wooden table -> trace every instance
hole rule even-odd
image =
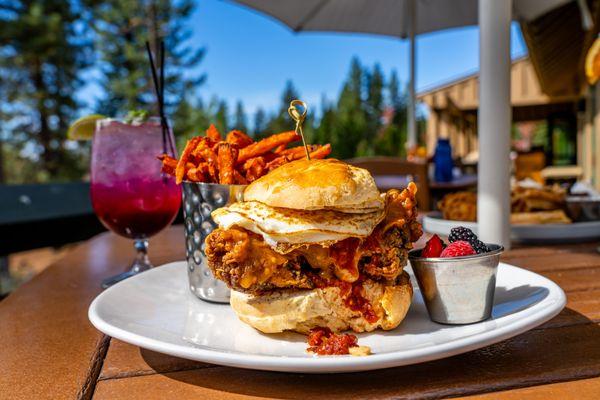
[[[306,375],[262,372],[216,366],[166,356],[110,339],[93,328],[87,319],[87,307],[100,290],[99,284],[102,278],[121,271],[134,255],[131,242],[106,233],[84,243],[0,303],[0,399],[160,399],[164,398],[191,399],[230,399],[275,398],[297,399],[429,398],[474,396],[483,399],[599,398],[600,388],[600,257],[596,250],[599,243],[521,248],[509,252],[503,257],[504,261],[528,268],[555,281],[567,292],[568,307],[550,322],[517,337],[479,350],[445,359],[416,365],[364,373],[329,375]],[[150,255],[156,264],[183,259],[182,227],[173,227],[151,240]]]
[[[456,178],[451,181],[446,182],[442,182],[433,180],[429,181],[429,186],[432,191],[444,191],[448,192],[466,190],[477,186],[477,174],[467,174]]]
[[[477,187],[477,174],[466,174],[447,182],[429,181],[429,185],[433,206],[431,209],[436,210],[438,201],[442,200],[445,195],[451,193],[462,191],[468,191]]]

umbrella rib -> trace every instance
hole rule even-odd
[[[329,0],[323,0],[313,7],[297,25],[293,28],[295,32],[299,32],[299,31],[303,30],[304,26],[320,12],[327,3],[329,3]]]

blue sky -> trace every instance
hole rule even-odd
[[[248,113],[252,114],[260,106],[271,112],[277,108],[286,79],[292,79],[303,100],[318,110],[323,93],[329,100],[336,99],[347,74],[351,58],[356,55],[364,65],[370,66],[379,62],[387,76],[392,69],[396,69],[403,84],[408,80],[408,42],[392,38],[354,34],[318,33],[295,33],[276,20],[229,1],[217,0],[198,0],[198,5],[190,21],[193,32],[192,44],[207,48],[207,55],[197,69],[207,74],[207,83],[199,89],[200,96],[206,100],[215,95],[227,101],[232,109],[237,100],[242,100]],[[468,27],[422,35],[417,38],[417,90],[422,89],[476,71],[478,67],[478,27]],[[526,51],[518,26],[514,23],[511,48],[513,57],[523,55]],[[90,88],[83,93],[91,94],[95,91]]]
[[[207,83],[200,89],[201,96],[207,99],[214,95],[224,98],[233,105],[238,99],[242,100],[248,112],[254,112],[259,105],[273,111],[278,104],[281,92],[287,79],[292,79],[302,98],[310,104],[318,105],[323,93],[331,100],[337,98],[343,80],[347,74],[351,58],[356,54],[365,66],[380,63],[386,74],[396,68],[402,82],[408,81],[408,42],[392,38],[354,34],[318,33],[295,33],[279,22],[269,17],[229,1],[215,0],[200,0],[191,22],[194,30],[193,42],[207,48],[206,58],[199,67],[208,77]],[[423,35],[417,38],[417,90],[478,70],[478,30],[475,26]],[[523,55],[526,51],[518,26],[514,24],[512,39],[512,57]]]

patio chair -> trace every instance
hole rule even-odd
[[[346,160],[349,164],[366,169],[372,174],[378,187],[382,192],[392,188],[404,188],[410,181],[414,181],[418,185],[417,200],[420,211],[429,211],[431,199],[428,178],[428,166],[426,162],[415,162],[400,158],[392,157],[376,156],[378,157],[362,157]]]

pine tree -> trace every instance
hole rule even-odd
[[[220,100],[218,104],[216,111],[214,114],[214,124],[221,133],[223,134],[227,133],[230,128],[229,120],[228,115],[228,107],[226,101]]]
[[[261,136],[267,136],[276,133],[292,130],[295,126],[288,113],[288,109],[292,100],[296,99],[300,99],[300,95],[294,86],[291,80],[288,80],[281,95],[281,101],[276,114],[268,123],[266,132],[261,132]]]
[[[91,46],[86,40],[86,25],[79,22],[81,12],[75,2],[56,0],[14,1],[0,3],[0,68],[2,101],[11,106],[3,108],[3,129],[9,129],[10,141],[8,148],[26,162],[24,149],[27,145],[27,155],[31,162],[39,161],[34,175],[28,178],[37,181],[81,178],[86,165],[79,152],[68,149],[65,144],[67,127],[74,118],[80,105],[74,97],[83,84],[80,74],[92,59]]]
[[[244,132],[248,131],[247,119],[242,102],[238,100],[237,104],[236,102],[236,107],[234,119],[234,124],[233,129],[240,130]]]
[[[353,58],[350,69],[349,76],[344,85],[338,101],[336,122],[332,132],[332,142],[333,152],[336,157],[344,159],[354,157],[361,154],[357,152],[360,142],[368,144],[368,134],[367,117],[363,100],[364,78],[364,71],[357,58]],[[362,147],[368,147],[363,144]]]
[[[393,69],[387,86],[388,98],[387,103],[393,116],[390,122],[384,127],[382,132],[377,137],[375,144],[375,154],[403,157],[406,156],[406,149],[407,129],[406,125],[407,117],[407,93],[400,90],[400,83],[396,71]]]
[[[155,103],[152,79],[144,42],[149,41],[156,55],[160,39],[164,38],[166,52],[165,89],[165,98],[168,112],[176,110],[182,93],[190,92],[200,86],[205,79],[204,75],[192,77],[184,72],[198,65],[204,56],[204,49],[196,47],[189,43],[192,33],[187,23],[194,9],[194,0],[143,0],[139,1],[123,0],[84,0],[92,10],[92,25],[96,34],[95,39],[96,47],[101,59],[101,70],[103,75],[101,84],[106,96],[97,107],[99,112],[108,115],[121,115],[132,109],[143,108],[151,108]]]
[[[375,64],[372,71],[367,74],[367,101],[366,99],[368,122],[368,129],[370,134],[376,134],[381,126],[381,118],[384,106],[384,94],[383,92],[385,83],[383,73],[379,64]]]
[[[262,135],[265,131],[267,127],[268,122],[267,120],[267,116],[264,110],[260,106],[256,111],[255,115],[254,116],[254,121],[253,136],[257,137],[258,136]]]
[[[314,137],[312,141],[316,144],[324,144],[331,143],[336,121],[336,111],[334,105],[330,102],[329,102],[325,96],[322,96],[321,103],[321,117],[318,126],[315,127],[315,132]]]
[[[181,150],[185,147],[185,142],[192,137],[203,133],[212,122],[212,118],[209,112],[200,98],[194,99],[193,96],[184,96],[172,116],[173,122],[173,129],[176,134],[177,142],[177,148]]]

